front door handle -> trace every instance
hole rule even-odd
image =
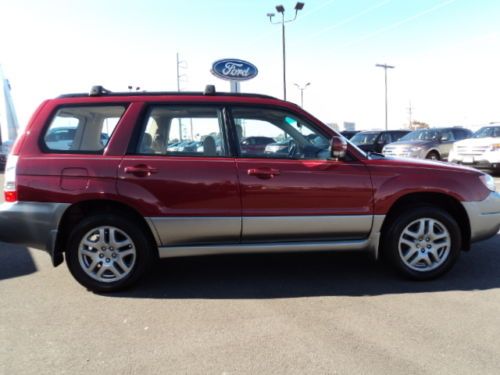
[[[125,173],[130,174],[141,177],[145,177],[149,176],[158,172],[157,168],[142,164],[134,166],[128,166],[124,168]]]
[[[280,175],[280,171],[278,169],[270,168],[252,168],[247,170],[247,174],[251,176],[255,176],[261,179],[270,179],[275,177],[276,176]]]

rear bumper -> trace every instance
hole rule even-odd
[[[476,202],[462,202],[463,205],[468,215],[471,227],[471,241],[473,242],[483,240],[491,237],[498,233],[500,229],[500,193],[496,192],[492,192],[485,200]]]
[[[0,241],[11,243],[22,244],[27,246],[45,250],[53,255],[59,224],[62,217],[69,204],[63,203],[27,202],[17,202],[13,203],[4,203],[0,205]]]

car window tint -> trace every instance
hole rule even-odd
[[[455,136],[455,140],[460,140],[470,137],[469,132],[464,129],[454,129],[453,131]]]
[[[242,157],[276,158],[289,159],[325,159],[329,157],[329,142],[327,138],[316,130],[312,125],[293,115],[281,110],[244,108],[233,108],[232,113],[238,138],[239,152]]]
[[[61,108],[57,111],[50,124],[46,130],[43,139],[45,148],[49,151],[66,152],[66,153],[75,152],[81,153],[88,152],[93,153],[102,151],[106,146],[117,124],[125,110],[125,106],[101,106],[83,106],[65,107]]]
[[[455,139],[452,131],[450,130],[443,130],[441,133],[441,141],[445,142],[450,141],[454,141]]]
[[[390,133],[382,133],[379,138],[378,137],[377,143],[382,144],[386,144],[391,142],[391,137]]]
[[[221,111],[217,108],[189,106],[158,106],[151,109],[140,137],[139,143],[136,151],[138,154],[159,155],[190,156],[205,156],[209,157],[226,156],[227,152],[225,137],[223,131],[223,124]]]

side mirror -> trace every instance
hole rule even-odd
[[[347,148],[347,144],[346,139],[340,136],[333,136],[330,142],[330,149],[331,157],[334,159],[338,160],[344,158],[346,153]]]

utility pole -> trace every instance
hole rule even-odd
[[[179,93],[181,89],[180,85],[181,81],[186,79],[186,74],[181,73],[181,69],[187,69],[188,66],[186,61],[182,60],[180,60],[179,55],[179,53],[176,53],[176,68],[177,76],[176,74],[177,80],[177,90]]]
[[[384,69],[385,89],[385,130],[388,130],[388,105],[387,86],[387,69],[393,69],[396,67],[391,65],[383,64],[377,64],[374,66],[379,67]]]
[[[413,108],[410,100],[409,103],[409,107],[406,109],[408,109],[409,121],[409,129],[412,129],[412,118]]]
[[[182,69],[187,69],[187,62],[179,59],[179,54],[177,51],[176,56],[176,69],[177,75],[176,73],[177,83],[177,91],[179,92],[181,91],[180,84],[181,80],[186,77],[186,75],[180,73],[181,68]],[[182,141],[182,123],[180,118],[178,119],[179,131],[179,141]],[[193,129],[192,125],[192,121],[191,123],[191,139],[192,137]]]

